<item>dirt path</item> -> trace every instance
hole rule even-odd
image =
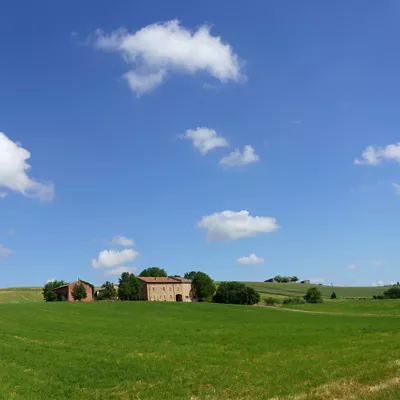
[[[292,312],[305,313],[316,314],[335,315],[352,316],[356,316],[383,317],[400,317],[400,315],[392,314],[376,314],[366,313],[368,314],[362,313],[347,313],[337,312],[321,311],[317,311],[305,310],[288,308],[271,306],[259,306],[262,307],[284,311]]]

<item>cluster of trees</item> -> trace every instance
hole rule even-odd
[[[304,300],[308,303],[323,303],[322,293],[320,291],[317,287],[312,287],[308,289],[306,295],[304,296]]]
[[[384,295],[373,296],[375,300],[376,299],[400,299],[400,285],[396,285],[391,287],[382,294]]]
[[[232,304],[254,305],[260,301],[260,294],[253,289],[240,282],[233,281],[231,282],[221,282],[218,287],[214,296],[213,297],[213,302],[217,303]]]
[[[299,280],[300,279],[296,276],[291,277],[289,276],[282,276],[278,275],[273,278],[274,280],[275,281],[279,283],[283,283],[298,282]]]

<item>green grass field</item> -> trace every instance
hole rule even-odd
[[[343,314],[348,314],[357,315],[361,314],[384,315],[400,315],[400,300],[386,299],[388,300],[372,300],[368,299],[366,300],[328,300],[321,304],[310,304],[288,305],[284,305],[285,308],[317,312],[321,312]]]
[[[310,284],[310,285],[295,283],[275,283],[253,282],[243,282],[248,286],[252,287],[257,291],[263,295],[296,296],[304,296],[308,288],[317,286],[325,298],[330,297],[332,290],[331,286],[315,285]],[[388,288],[378,287],[334,287],[334,290],[339,298],[351,298],[370,297],[381,294]]]
[[[27,287],[28,288],[14,288],[0,289],[0,303],[21,303],[32,302],[43,301],[42,290],[43,289],[35,287],[31,288]]]
[[[400,398],[400,317],[371,317],[315,314],[256,307],[222,305],[202,303],[155,303],[149,302],[61,303],[27,302],[23,304],[0,304],[0,399],[185,399],[189,400],[246,399],[286,400],[331,399],[359,399],[392,400]]]

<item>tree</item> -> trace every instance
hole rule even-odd
[[[383,296],[386,298],[395,299],[399,299],[400,297],[400,287],[398,286],[394,286],[384,292]]]
[[[133,273],[123,272],[119,280],[118,298],[121,300],[127,300],[131,301],[135,300],[139,300],[140,288],[140,284],[138,279]]]
[[[215,285],[212,279],[206,274],[202,272],[198,271],[194,275],[192,279],[192,289],[195,295],[201,302],[210,300],[215,292]]]
[[[294,277],[291,277],[291,281],[294,282],[298,282],[299,280],[300,279],[296,276],[292,276]]]
[[[212,300],[217,303],[233,304],[254,305],[260,301],[260,294],[253,289],[240,282],[221,282]]]
[[[292,278],[286,277],[285,276],[281,278],[281,282],[284,283],[288,283],[291,279]]]
[[[80,301],[83,299],[87,298],[87,292],[85,287],[83,283],[79,283],[74,286],[74,287],[71,294],[75,301],[77,300]]]
[[[274,277],[274,280],[279,283],[283,282],[282,281],[282,276],[278,275]]]
[[[329,297],[332,299],[337,299],[337,296],[335,292],[332,292],[331,296]]]
[[[52,290],[54,289],[61,286],[68,284],[62,280],[61,281],[55,280],[51,280],[46,283],[43,288],[42,291],[44,299],[47,302],[54,301],[58,300],[57,299],[56,293]]]
[[[194,277],[196,273],[196,271],[189,271],[191,272],[187,272],[184,274],[184,278],[187,279],[193,280]]]
[[[165,270],[158,267],[151,267],[142,271],[139,275],[141,277],[167,277],[167,273]]]
[[[102,289],[99,294],[97,298],[99,299],[97,300],[106,300],[115,299],[117,296],[117,292],[114,286],[114,284],[108,281],[106,281],[101,287]]]
[[[304,295],[304,300],[309,303],[322,303],[323,301],[321,292],[316,287],[313,287],[309,288],[305,296]]]

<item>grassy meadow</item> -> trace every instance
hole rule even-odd
[[[286,400],[331,399],[359,399],[392,400],[400,398],[400,318],[305,313],[258,307],[194,303],[121,302],[63,303],[27,302],[18,304],[0,304],[0,399],[185,399],[189,400],[246,399]]]
[[[0,304],[5,303],[23,303],[32,302],[43,301],[42,288],[32,287],[33,288],[27,287],[23,288],[14,288],[0,289]]]

